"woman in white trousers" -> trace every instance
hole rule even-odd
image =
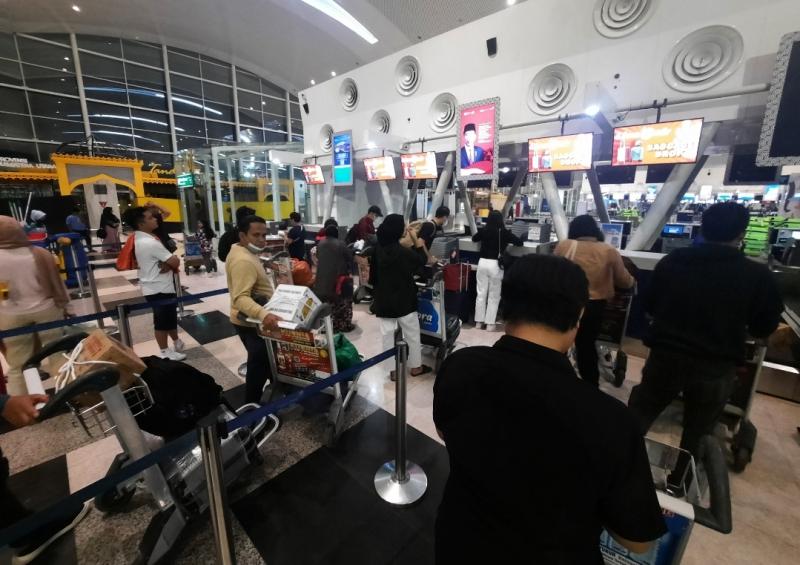
[[[487,330],[491,331],[495,329],[496,319],[501,296],[501,290],[503,274],[499,261],[508,245],[522,246],[523,241],[505,228],[502,213],[498,211],[492,211],[487,218],[485,227],[472,236],[473,241],[480,243],[480,258],[477,274],[477,295],[475,309],[475,317],[476,327],[480,329],[485,325]]]

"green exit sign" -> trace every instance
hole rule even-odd
[[[194,185],[194,181],[192,173],[184,173],[186,174],[181,174],[177,176],[177,184],[178,188],[192,188]]]

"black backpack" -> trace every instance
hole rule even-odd
[[[236,228],[227,231],[220,237],[218,245],[218,256],[221,261],[225,261],[229,253],[232,246],[239,241],[238,232]]]
[[[358,238],[358,224],[354,224],[348,231],[345,238],[345,244],[352,244],[356,242]]]
[[[147,432],[164,438],[168,440],[179,436],[193,429],[199,421],[223,403],[222,388],[212,377],[185,363],[150,356],[142,359],[148,368],[140,375],[149,388],[153,398],[153,406],[145,412],[136,417],[139,426]]]

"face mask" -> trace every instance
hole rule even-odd
[[[247,249],[254,254],[259,254],[263,252],[266,248],[266,246],[260,247],[252,243],[248,243],[247,245]]]

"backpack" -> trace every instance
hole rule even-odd
[[[116,260],[116,269],[119,271],[133,270],[138,269],[138,265],[135,254],[135,233],[129,236]]]
[[[239,241],[238,236],[238,230],[234,228],[235,229],[226,231],[220,238],[218,244],[218,250],[217,254],[220,260],[224,262],[228,255],[233,244],[237,243]]]
[[[355,243],[358,239],[358,224],[356,223],[349,229],[346,235],[345,240],[345,244],[351,244]]]
[[[434,223],[429,220],[423,220],[416,220],[409,223],[406,229],[406,232],[400,240],[400,244],[405,247],[410,248],[413,246],[413,241],[411,238],[410,233],[412,233],[416,236],[419,237],[420,232],[424,224],[429,223]]]
[[[140,375],[149,388],[153,398],[153,404],[151,408],[136,417],[137,422],[143,430],[166,439],[175,438],[193,429],[200,420],[218,407],[222,402],[222,387],[210,376],[185,363],[150,356],[142,359],[148,368]]]

